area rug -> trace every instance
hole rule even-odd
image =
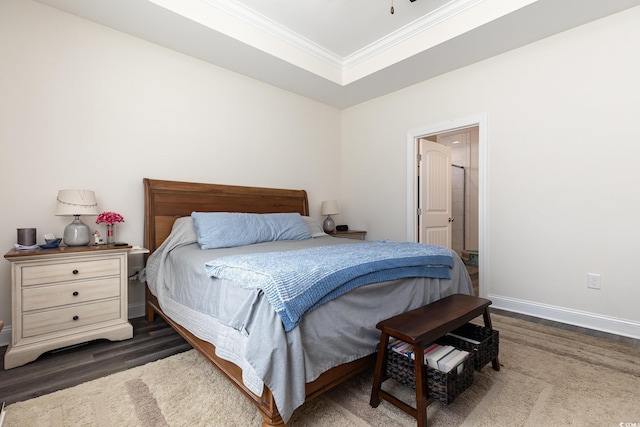
[[[488,365],[474,375],[474,383],[450,405],[435,403],[428,408],[429,426],[601,426],[640,425],[640,348],[504,316],[493,315],[494,327],[500,331],[500,355],[501,369],[498,373]],[[190,351],[54,393],[8,406],[4,427],[31,426],[136,426],[148,427],[171,426],[261,426],[262,420],[254,406],[201,357],[194,350]],[[353,427],[368,426],[415,426],[416,421],[384,400],[376,409],[369,407],[372,373],[366,372],[300,407],[289,422],[291,426]],[[410,401],[413,390],[388,380],[384,385]]]

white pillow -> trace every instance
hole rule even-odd
[[[308,227],[312,237],[319,237],[327,235],[323,230],[322,228],[316,220],[312,218],[307,216],[303,216],[303,218],[307,226]]]

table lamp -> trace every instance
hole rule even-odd
[[[88,244],[91,240],[91,235],[89,227],[80,220],[80,215],[98,215],[98,209],[94,191],[88,190],[59,190],[57,197],[56,216],[72,215],[76,218],[70,224],[65,227],[63,238],[64,244],[68,246],[83,246]]]
[[[331,215],[335,215],[339,214],[338,204],[336,200],[331,200],[327,201],[321,201],[321,214],[327,216],[323,223],[323,230],[327,233],[333,233],[335,230],[335,223],[331,216]]]

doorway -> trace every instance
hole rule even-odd
[[[408,173],[407,240],[412,241],[420,241],[420,232],[424,219],[420,215],[421,204],[419,182],[419,164],[416,160],[420,152],[419,140],[425,139],[451,148],[451,248],[463,259],[472,278],[477,296],[486,296],[485,283],[487,259],[489,255],[485,249],[485,233],[486,215],[484,215],[486,175],[486,116],[477,116],[439,125],[431,126],[409,132],[407,140],[408,148]]]
[[[451,153],[450,175],[451,225],[451,248],[466,260],[470,253],[479,253],[478,217],[478,126],[455,130],[426,136],[422,138],[449,148]],[[418,223],[428,221],[423,215],[419,215]],[[418,193],[418,202],[419,208],[423,208],[423,203]],[[475,262],[472,258],[470,262]]]

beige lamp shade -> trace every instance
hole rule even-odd
[[[339,214],[338,204],[336,200],[330,200],[328,201],[322,201],[321,204],[321,214],[324,215],[335,215]]]
[[[73,215],[98,215],[98,208],[94,191],[88,190],[58,190],[57,203],[55,214],[56,216]]]

